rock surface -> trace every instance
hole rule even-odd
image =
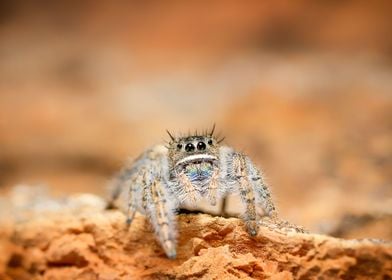
[[[20,209],[17,218],[12,214],[2,221],[0,231],[0,279],[310,279],[323,277],[323,279],[392,279],[392,247],[390,243],[373,240],[343,240],[315,234],[306,233],[300,228],[281,221],[272,221],[265,217],[257,237],[250,237],[244,229],[242,221],[236,218],[213,217],[205,214],[182,214],[178,216],[179,223],[179,243],[177,247],[178,257],[174,260],[167,259],[155,239],[148,223],[143,216],[137,215],[129,230],[125,224],[125,216],[117,210],[103,210],[103,201],[93,195],[71,197],[60,203],[56,210],[47,210],[32,208],[22,215]]]

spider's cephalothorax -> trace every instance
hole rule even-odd
[[[116,177],[112,200],[116,200],[121,193],[127,194],[127,223],[131,223],[136,211],[140,212],[148,216],[157,237],[167,256],[173,259],[176,255],[176,229],[175,212],[183,205],[189,203],[195,205],[202,197],[206,197],[212,205],[216,205],[217,200],[225,197],[230,194],[238,193],[244,206],[243,219],[250,235],[257,235],[258,223],[261,213],[272,216],[276,216],[275,208],[271,200],[269,189],[264,182],[260,172],[246,155],[242,154],[227,146],[220,145],[222,139],[218,140],[214,135],[213,130],[209,133],[190,135],[183,137],[174,137],[169,133],[171,140],[167,146],[159,145],[153,147],[145,152],[129,166],[123,169],[121,173]]]
[[[214,138],[212,133],[209,134],[197,135],[175,138],[169,143],[168,152],[170,175],[170,180],[175,183],[175,187],[177,195],[180,201],[184,201],[189,200],[189,202],[195,204],[199,197],[208,195],[211,202],[214,206],[216,203],[216,196],[210,192],[216,187],[219,168],[219,156],[218,141]]]

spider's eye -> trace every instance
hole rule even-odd
[[[210,140],[208,140],[208,144],[211,145],[213,144],[213,142],[210,138]]]
[[[195,146],[191,143],[187,143],[189,144],[186,144],[185,148],[186,152],[190,152],[194,150],[195,148]]]
[[[205,150],[206,148],[206,144],[203,142],[198,142],[197,147],[198,150]]]
[[[177,144],[177,148],[180,149],[182,148],[182,144]]]

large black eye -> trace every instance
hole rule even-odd
[[[177,144],[177,148],[180,149],[182,148],[182,144]]]
[[[188,143],[187,145],[186,143],[185,150],[188,152],[190,152],[194,150],[195,148],[195,147],[192,143]]]
[[[203,142],[198,142],[197,147],[198,150],[205,150],[206,148],[206,144]]]

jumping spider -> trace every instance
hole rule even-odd
[[[153,147],[145,152],[128,167],[124,168],[116,178],[112,198],[113,203],[124,189],[128,192],[127,203],[127,223],[130,225],[137,210],[148,217],[158,239],[166,254],[170,258],[176,258],[176,223],[175,216],[178,209],[186,203],[195,205],[202,198],[207,198],[212,205],[216,204],[218,199],[224,199],[228,194],[239,193],[240,197],[245,209],[242,218],[250,235],[255,236],[258,231],[258,222],[260,218],[260,209],[265,214],[276,217],[276,213],[274,205],[270,197],[270,192],[259,171],[247,156],[230,147],[219,144],[223,139],[218,140],[214,135],[214,126],[211,132],[200,135],[196,134],[183,137],[175,137],[167,131],[171,139],[167,146],[159,145]]]

